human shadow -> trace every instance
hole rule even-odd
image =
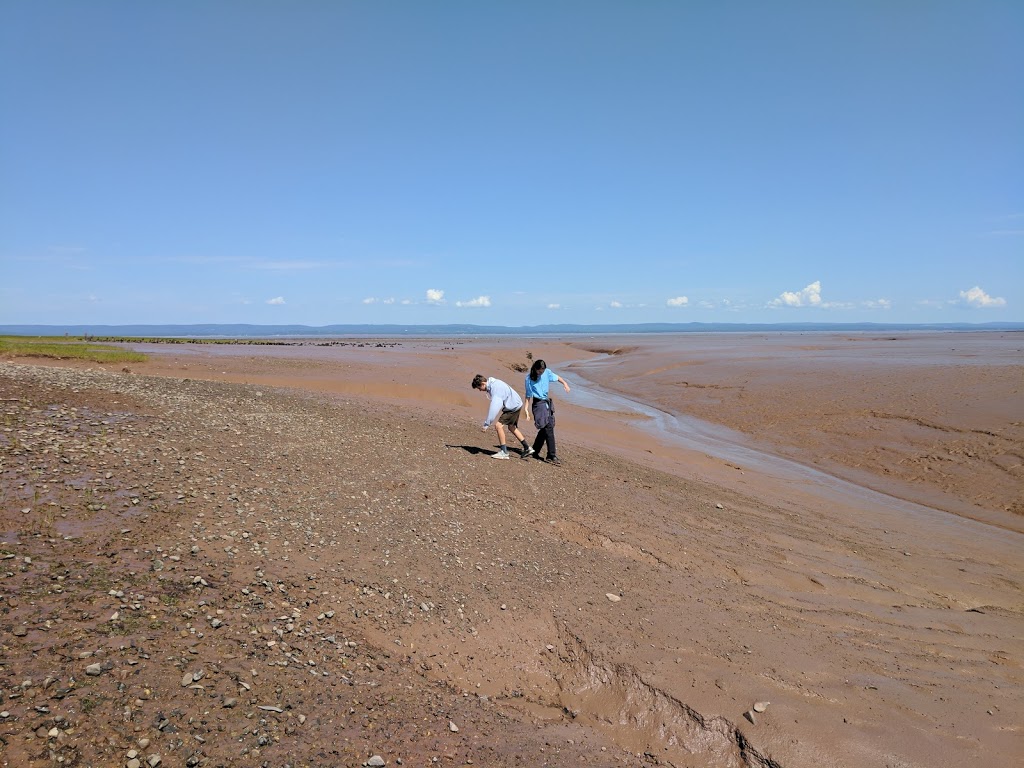
[[[472,455],[478,455],[484,453],[491,453],[494,451],[488,451],[478,446],[445,444],[445,448],[458,448],[463,450]]]

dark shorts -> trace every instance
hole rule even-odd
[[[500,424],[514,428],[517,427],[520,414],[522,409],[520,408],[513,411],[503,411],[497,420]]]

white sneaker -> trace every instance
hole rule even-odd
[[[508,451],[498,451],[490,457],[493,459],[504,459],[506,460],[510,458]]]

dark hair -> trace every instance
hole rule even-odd
[[[547,368],[546,362],[542,359],[538,359],[531,365],[530,376],[531,380],[535,382],[538,381],[540,376]]]
[[[479,389],[481,384],[485,384],[487,380],[485,376],[481,374],[476,374],[472,382],[472,389]]]

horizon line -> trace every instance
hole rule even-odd
[[[568,323],[527,326],[483,325],[459,323],[408,323],[404,324],[358,323],[337,323],[317,326],[300,323],[120,323],[0,324],[0,335],[103,335],[112,333],[127,336],[177,336],[184,332],[199,336],[220,336],[239,332],[294,336],[301,333],[338,335],[344,333],[392,333],[402,335],[417,333],[505,334],[516,333],[615,333],[646,332],[650,333],[695,330],[906,330],[991,330],[1024,331],[1024,321],[992,321],[981,323],[955,322],[911,323],[889,322],[791,322],[769,323],[743,322],[704,322],[693,321],[686,323]]]

